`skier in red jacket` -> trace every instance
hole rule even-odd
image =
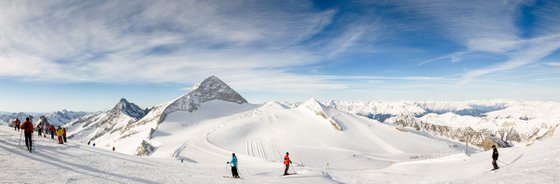
[[[292,162],[289,157],[289,153],[287,151],[286,154],[284,158],[284,160],[285,170],[284,175],[289,175],[288,172],[289,166]]]
[[[16,129],[14,130],[20,131],[20,127],[21,123],[19,119],[17,118],[16,117],[14,128]]]
[[[23,123],[21,127],[24,131],[25,139],[25,143],[28,150],[31,154],[32,148],[32,135],[34,128],[32,123],[29,118],[30,117],[27,117],[25,122]]]
[[[51,139],[54,139],[54,135],[56,130],[55,129],[54,125],[51,125],[49,129],[49,130],[51,134]]]

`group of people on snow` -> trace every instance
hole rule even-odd
[[[231,167],[232,177],[235,178],[240,178],[237,168],[238,164],[238,160],[236,155],[234,154],[236,153],[232,153],[232,157],[231,161],[227,162]],[[288,172],[289,168],[292,163],[292,162],[289,156],[289,152],[286,152],[283,163],[285,165],[284,176],[289,175],[290,175]]]
[[[20,131],[20,129],[24,129],[24,133],[27,132],[31,132],[37,131],[38,136],[41,136],[46,137],[48,133],[49,135],[50,133],[51,139],[55,139],[54,138],[55,133],[58,137],[58,139],[60,144],[67,142],[66,133],[66,128],[61,128],[63,127],[59,126],[56,129],[54,125],[49,125],[40,123],[35,128],[29,117],[27,117],[25,122],[22,125],[21,122],[17,117],[13,124],[14,126],[14,130],[16,131]]]
[[[27,150],[31,153],[33,149],[33,144],[32,135],[34,131],[37,131],[38,136],[41,136],[46,137],[47,133],[50,133],[51,137],[51,139],[54,139],[55,132],[58,138],[58,144],[62,144],[67,142],[66,133],[66,128],[62,128],[60,125],[56,130],[54,125],[39,124],[36,128],[31,121],[30,117],[27,117],[25,121],[26,122],[21,123],[21,121],[17,117],[13,124],[14,126],[14,130],[17,131],[23,130],[23,132],[25,139],[25,143]]]
[[[21,122],[17,117],[13,124],[14,126],[14,130],[17,131],[23,130],[23,132],[25,139],[25,144],[28,150],[31,154],[33,145],[32,136],[34,130],[34,126],[29,117],[27,117],[25,121],[22,125]],[[51,135],[51,139],[55,139],[54,138],[55,131],[58,138],[58,144],[63,144],[67,142],[66,133],[66,129],[60,126],[55,130],[54,125],[50,125],[48,128],[41,125],[37,127],[38,129],[38,135],[41,136],[41,134],[45,135],[47,132],[41,132],[45,129],[49,131]],[[231,161],[227,162],[231,167],[232,177],[235,178],[240,178],[237,168],[238,164],[238,160],[236,155],[233,152]],[[493,146],[492,161],[493,170],[499,169],[497,162],[499,155],[497,148],[494,144]],[[292,162],[289,156],[289,152],[286,152],[283,163],[285,166],[284,175],[289,175],[288,171]],[[88,141],[87,145],[90,145],[91,141]],[[113,146],[112,150],[115,151],[115,147]],[[92,144],[95,146],[95,143]]]

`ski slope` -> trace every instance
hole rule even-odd
[[[494,173],[490,172],[491,166],[490,152],[480,152],[469,157],[463,154],[456,154],[439,158],[416,161],[410,161],[397,163],[382,169],[349,169],[325,167],[296,167],[297,175],[280,177],[283,168],[281,164],[247,156],[239,157],[241,180],[222,177],[229,174],[225,163],[230,158],[224,155],[217,156],[207,155],[217,161],[210,163],[187,160],[183,163],[176,159],[132,156],[73,142],[62,145],[56,144],[54,140],[46,138],[38,138],[35,142],[36,148],[33,153],[28,153],[23,146],[18,146],[19,133],[8,127],[0,126],[0,167],[4,169],[0,174],[3,183],[296,183],[452,183],[560,183],[560,136],[557,135],[547,141],[543,141],[531,146],[500,149],[500,157],[499,164],[501,168]],[[209,150],[219,148],[207,146],[202,148]],[[297,160],[298,156],[293,155],[292,159]]]
[[[71,142],[63,145],[57,144],[53,139],[39,138],[35,141],[36,148],[33,153],[26,152],[25,145],[18,146],[19,133],[6,126],[0,126],[0,165],[2,169],[0,173],[1,183],[202,183],[264,183],[312,183],[338,183],[317,170],[310,169],[301,170],[300,175],[292,177],[279,177],[283,170],[282,165],[273,163],[246,164],[240,159],[240,175],[245,178],[241,180],[225,178],[227,168],[225,163],[230,160],[223,158],[214,158],[223,162],[219,164],[208,164],[204,163],[192,164],[187,161],[183,163],[175,159],[163,159],[132,156],[78,143]]]
[[[285,152],[289,152],[300,157],[295,160],[298,164],[316,167],[330,166],[336,168],[380,168],[418,156],[444,156],[462,151],[451,142],[446,142],[398,130],[394,127],[363,117],[328,108],[313,99],[296,108],[287,108],[275,102],[270,102],[263,105],[239,104],[216,100],[201,104],[200,109],[192,112],[177,112],[170,114],[152,135],[148,142],[156,148],[149,157],[167,158],[171,157],[187,159],[197,163],[214,163],[217,158],[228,157],[233,151],[242,158],[253,163],[266,162],[281,163]]]
[[[491,163],[492,150],[467,156],[463,154],[458,154],[440,158],[420,161],[402,163],[396,164],[391,167],[380,170],[343,171],[339,170],[330,174],[341,181],[352,183],[501,183],[505,184],[514,183],[560,183],[560,177],[560,135],[555,135],[552,139],[540,142],[528,147],[516,147],[504,149],[499,149],[500,157],[497,164],[502,168],[494,172],[489,172],[492,168]]]

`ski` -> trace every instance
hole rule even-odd
[[[236,179],[244,180],[244,178],[238,177],[240,178],[236,178],[231,176],[223,176],[223,178]]]
[[[280,177],[284,177],[293,175],[297,175],[297,173],[289,173],[286,175],[280,175]]]

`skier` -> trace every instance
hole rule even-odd
[[[289,175],[288,172],[289,166],[292,162],[289,157],[289,153],[287,151],[286,154],[284,158],[284,160],[285,170],[284,175]]]
[[[43,125],[42,124],[37,126],[38,131],[38,135],[40,138],[42,133],[43,127]]]
[[[63,133],[63,129],[59,126],[56,132],[58,137],[59,144],[63,144],[63,137],[62,139]]]
[[[499,155],[498,151],[495,145],[493,145],[492,148],[493,148],[493,152],[492,157],[493,161],[492,162],[493,168],[492,170],[500,169],[499,168],[497,164],[497,162]]]
[[[92,147],[95,147],[95,143],[91,144],[94,146]]]
[[[230,162],[227,162],[227,164],[231,164],[231,169],[233,178],[240,178],[239,173],[238,175],[237,167],[238,161],[236,156],[235,153],[232,153],[232,158]]]
[[[51,134],[51,139],[54,139],[55,128],[54,125],[51,125],[49,129],[49,130]]]
[[[20,125],[21,123],[19,119],[17,117],[14,124],[14,126],[15,130],[19,131],[20,129]]]
[[[32,136],[33,130],[34,128],[32,123],[29,118],[26,118],[26,120],[22,125],[22,127],[24,131],[25,139],[25,143],[27,148],[30,153],[32,152]]]
[[[112,150],[113,151],[115,151],[115,147],[113,145]]]
[[[63,132],[63,136],[62,134],[64,142],[65,143],[67,143],[66,133],[66,129],[64,128],[62,128]]]

